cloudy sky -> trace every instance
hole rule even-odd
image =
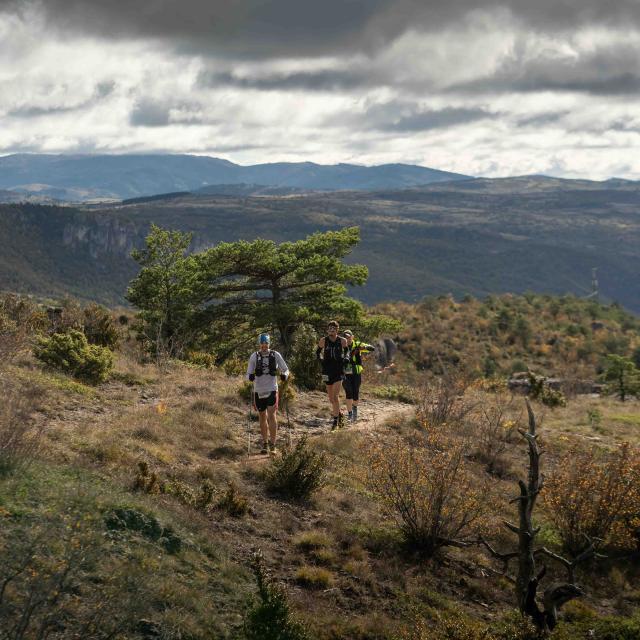
[[[19,152],[74,153],[176,152],[213,155],[244,164],[277,161],[347,162],[365,164],[404,162],[475,175],[498,176],[537,173],[569,177],[640,179],[640,0],[217,0],[0,0],[0,155]]]

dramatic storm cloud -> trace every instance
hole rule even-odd
[[[0,152],[178,152],[217,155],[242,163],[284,160],[357,163],[412,162],[446,170],[491,176],[533,173],[604,178],[614,175],[640,179],[640,3],[636,0],[476,0],[223,0],[0,0]]]

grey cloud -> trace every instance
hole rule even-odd
[[[554,111],[552,112],[547,112],[519,119],[516,123],[518,127],[533,127],[544,126],[557,123],[571,113],[567,111]]]
[[[302,91],[335,91],[383,85],[387,83],[377,79],[373,73],[367,74],[359,70],[340,70],[327,69],[317,71],[282,73],[273,73],[266,75],[240,76],[231,72],[202,72],[197,79],[200,86],[211,88],[223,86],[229,86],[237,88],[270,91],[276,90],[287,91],[297,90]]]
[[[640,93],[640,44],[636,47],[625,45],[613,45],[586,52],[579,52],[574,58],[554,52],[547,52],[531,59],[521,51],[517,51],[503,61],[494,74],[464,84],[452,86],[449,90],[475,93],[483,91],[490,92],[511,92],[562,91],[585,93],[596,95],[631,95]]]
[[[605,26],[620,25],[626,28],[640,25],[640,4],[635,0],[614,0],[605,4],[600,0],[398,0],[325,0],[321,3],[296,0],[166,0],[137,0],[38,0],[52,27],[106,38],[139,37],[174,41],[176,46],[192,51],[209,52],[232,57],[261,57],[334,55],[348,51],[376,52],[407,30],[433,32],[452,24],[460,24],[471,12],[507,10],[515,20],[536,29],[555,31],[587,25]],[[5,11],[18,11],[24,1],[5,2]]]
[[[481,107],[447,107],[440,109],[431,109],[415,104],[404,101],[392,101],[387,103],[373,105],[367,109],[361,123],[367,128],[391,132],[415,132],[446,128],[497,117],[499,114],[487,110]]]
[[[115,81],[105,81],[97,84],[94,93],[94,97],[98,100],[103,99],[107,97],[114,92],[116,85]]]
[[[623,132],[640,133],[640,122],[636,121],[625,121],[617,120],[610,125],[607,129],[619,132]]]
[[[409,114],[387,124],[384,129],[390,131],[402,131],[406,132],[415,131],[422,131],[450,127],[469,123],[496,117],[496,114],[487,111],[483,109],[465,108],[446,108],[439,110],[432,110],[418,111]]]
[[[153,127],[160,127],[169,125],[169,105],[159,102],[145,99],[137,102],[132,110],[130,114],[129,121],[132,126]]]
[[[73,112],[80,111],[93,106],[113,93],[116,84],[112,81],[98,83],[95,87],[91,97],[80,102],[62,105],[58,104],[46,105],[42,106],[38,105],[22,105],[11,110],[7,114],[7,116],[17,118],[34,118],[44,116],[48,116]]]
[[[181,100],[150,98],[141,98],[135,104],[129,115],[129,122],[132,126],[153,127],[162,127],[170,125],[216,125],[221,123],[220,118],[204,112],[198,103]]]
[[[25,118],[25,119],[66,113],[76,111],[86,106],[86,102],[80,105],[66,106],[33,106],[27,105],[18,107],[7,112],[7,116],[15,118]]]

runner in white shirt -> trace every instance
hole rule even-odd
[[[253,392],[253,403],[259,414],[260,426],[263,444],[261,453],[276,454],[278,391],[277,380],[276,376],[278,371],[282,381],[286,381],[289,375],[289,370],[280,353],[270,349],[270,338],[268,334],[260,334],[258,341],[260,350],[251,354],[247,369],[247,379],[254,383]]]

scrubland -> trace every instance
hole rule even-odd
[[[359,424],[331,432],[323,394],[298,391],[280,415],[280,452],[274,460],[257,455],[258,426],[241,394],[240,373],[175,361],[144,362],[129,325],[123,324],[109,380],[93,385],[45,367],[31,354],[32,331],[24,315],[0,327],[5,351],[0,376],[3,399],[0,420],[0,638],[239,638],[252,637],[250,619],[258,598],[251,562],[258,549],[274,584],[280,584],[293,613],[310,639],[531,639],[537,635],[516,611],[512,580],[516,565],[494,559],[479,540],[502,552],[514,550],[516,538],[502,523],[516,518],[517,479],[526,477],[528,458],[518,429],[526,427],[525,398],[508,390],[504,378],[529,351],[517,337],[511,346],[498,328],[492,341],[466,323],[440,317],[445,337],[425,328],[422,311],[401,307],[418,347],[401,337],[397,368],[378,374],[369,365]],[[580,553],[583,533],[596,541],[601,556],[577,566],[576,579],[586,594],[565,606],[553,637],[629,640],[640,637],[640,402],[601,395],[568,393],[566,406],[552,408],[532,399],[543,449],[542,470],[548,481],[534,513],[540,544],[570,558]],[[301,443],[323,473],[308,495],[295,498],[276,490],[269,480],[277,463]],[[569,366],[580,345],[560,340],[555,361],[543,348],[561,329],[545,324],[546,307],[538,313],[529,339],[533,365],[555,375],[554,362]],[[581,376],[597,378],[597,349],[578,363]],[[546,557],[547,582],[566,579],[564,566]],[[639,343],[635,324],[620,332],[631,351]],[[499,369],[478,376],[487,353],[493,353]],[[460,344],[454,352],[471,366],[455,368],[448,344]],[[430,352],[435,366],[418,366]],[[451,301],[441,301],[455,318]],[[569,323],[559,311],[558,326]],[[464,331],[477,339],[465,344]],[[612,316],[600,322],[621,324]]]

